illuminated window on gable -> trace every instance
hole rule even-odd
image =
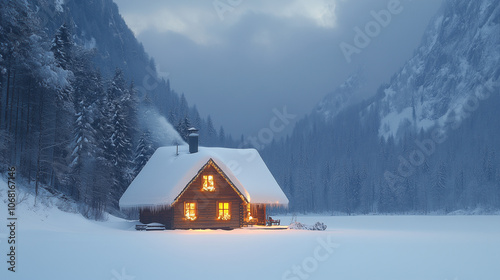
[[[211,192],[215,191],[215,188],[213,175],[203,175],[202,180],[202,189],[203,191],[207,191]]]
[[[218,205],[218,220],[229,220],[231,219],[230,210],[230,203],[226,202],[219,202]]]
[[[185,218],[188,220],[192,221],[196,220],[197,216],[196,211],[197,213],[196,203],[186,202],[184,205]]]

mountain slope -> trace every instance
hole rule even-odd
[[[347,80],[336,89],[323,98],[318,104],[312,114],[316,114],[320,116],[323,116],[326,121],[330,120],[334,118],[343,110],[349,106],[353,104],[354,95],[355,97],[363,87],[364,83],[364,79],[361,73],[357,72],[349,77]]]
[[[496,0],[486,1],[447,1],[442,12],[430,25],[424,36],[422,44],[417,50],[415,54],[392,79],[390,85],[385,91],[385,95],[380,104],[381,110],[380,114],[382,119],[379,134],[387,139],[389,135],[397,137],[402,135],[401,128],[412,126],[418,130],[427,129],[435,125],[444,126],[450,122],[461,122],[467,114],[468,102],[473,102],[478,99],[485,99],[485,95],[492,92],[494,87],[498,85],[498,79],[500,75],[500,1]]]
[[[113,76],[117,67],[122,70],[127,81],[133,82],[140,101],[147,101],[159,112],[149,127],[152,130],[166,120],[155,120],[162,116],[174,126],[179,126],[188,119],[191,126],[195,126],[201,130],[200,139],[202,145],[219,145],[219,133],[208,133],[215,130],[212,123],[206,118],[200,116],[196,106],[191,106],[184,96],[178,93],[170,87],[169,74],[163,69],[158,69],[154,60],[145,51],[143,46],[135,37],[120,14],[118,7],[112,0],[92,0],[82,1],[68,0],[64,1],[54,0],[29,0],[28,3],[36,8],[36,14],[40,19],[39,26],[46,31],[48,37],[52,38],[60,26],[65,23],[69,26],[74,43],[92,52],[92,59],[95,65],[99,70],[103,77],[108,78]],[[229,136],[224,142],[228,145],[236,145]],[[170,141],[160,141],[162,145],[171,145]],[[163,133],[165,139],[174,138]],[[166,126],[160,126],[162,130],[167,130]]]
[[[387,85],[382,85],[372,98],[346,107],[345,97],[358,83],[349,80],[336,91],[337,95],[328,95],[310,115],[299,121],[290,137],[263,150],[263,156],[289,198],[291,211],[326,211],[347,213],[394,212],[413,213],[446,212],[479,208],[490,210],[500,208],[500,135],[498,108],[500,104],[499,87],[500,63],[500,0],[469,1],[465,0],[447,0],[429,26],[413,57],[396,73]]]

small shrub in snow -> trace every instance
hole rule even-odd
[[[327,226],[328,225],[324,225],[326,224],[319,222],[315,222],[317,223],[313,226],[313,230],[326,230]]]
[[[311,230],[322,230],[320,231],[326,230],[327,226],[323,223],[319,222],[317,222],[313,225],[309,225],[303,224],[299,222],[292,222],[289,227],[289,229]]]

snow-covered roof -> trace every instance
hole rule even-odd
[[[257,151],[253,149],[237,149],[200,147],[197,153],[189,154],[189,145],[178,146],[180,154],[176,155],[177,146],[161,147],[156,151],[122,196],[119,202],[121,208],[155,207],[170,206],[193,178],[197,175],[201,168],[212,159],[244,197],[251,203],[274,204],[288,205],[288,200]]]

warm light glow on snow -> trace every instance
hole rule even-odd
[[[251,210],[250,203],[249,203],[245,206],[247,207],[247,211],[248,221],[250,222],[253,218],[251,214]]]

